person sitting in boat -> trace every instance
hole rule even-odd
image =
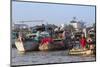
[[[87,49],[86,48],[86,39],[84,34],[81,35],[80,43],[83,50]]]

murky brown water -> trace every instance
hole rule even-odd
[[[40,64],[55,63],[61,63],[65,62],[63,63],[67,62],[71,62],[84,61],[95,61],[95,57],[91,57],[93,56],[90,57],[78,56],[69,56],[67,53],[69,52],[67,50],[53,51],[47,51],[45,52],[41,51],[37,51],[27,52],[23,54],[18,53],[17,49],[16,48],[12,48],[12,58],[11,62],[12,60],[12,65],[23,65],[36,64]]]

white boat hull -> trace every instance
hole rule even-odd
[[[25,49],[23,43],[24,42],[17,42],[19,41],[15,42],[16,47],[18,51],[25,51]]]

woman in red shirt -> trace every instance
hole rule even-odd
[[[80,43],[83,49],[85,49],[86,45],[86,39],[83,33],[82,36],[80,40]]]

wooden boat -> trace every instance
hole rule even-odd
[[[69,55],[92,55],[94,52],[94,50],[86,49],[87,50],[79,49],[72,49],[70,50],[69,51]]]
[[[63,41],[55,41],[57,42],[50,43],[40,44],[39,46],[39,50],[43,51],[56,50],[64,49],[64,45]]]
[[[39,43],[38,45],[38,43],[31,40],[29,40],[21,41],[17,39],[15,42],[15,45],[18,51],[22,52],[25,51],[23,52],[27,51],[38,50]]]

